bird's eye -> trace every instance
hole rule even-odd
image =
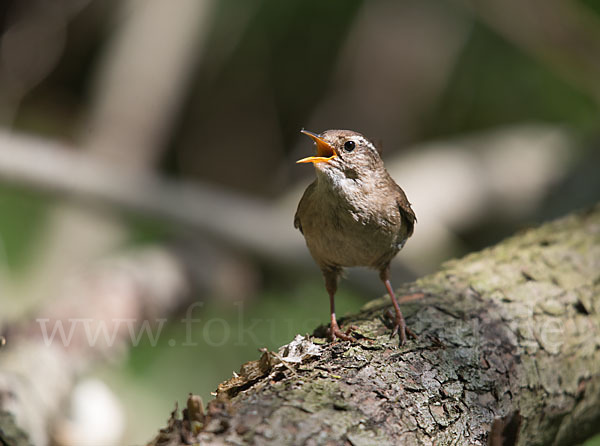
[[[355,142],[351,140],[347,141],[346,141],[344,145],[344,149],[348,152],[350,152],[354,150],[355,148]]]

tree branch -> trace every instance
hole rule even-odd
[[[170,180],[147,171],[123,167],[57,142],[50,142],[29,136],[0,132],[0,181],[23,185],[32,186],[39,190],[61,194],[88,202],[100,203],[161,217],[171,222],[200,230],[210,236],[257,255],[294,265],[299,263],[312,264],[302,239],[293,227],[288,209],[283,212],[265,201],[233,193],[205,184]],[[266,220],[270,223],[269,228],[265,224]]]
[[[409,325],[419,337],[400,348],[397,339],[391,339],[381,316],[389,304],[387,297],[368,303],[360,313],[343,322],[356,325],[355,335],[360,338],[360,344],[324,343],[320,338],[297,339],[276,354],[265,352],[260,360],[243,365],[238,376],[219,386],[217,399],[209,403],[206,414],[190,416],[187,410],[183,421],[173,417],[151,445],[176,445],[195,440],[203,444],[353,444],[480,444],[539,444],[575,444],[596,432],[600,415],[600,205],[593,209],[523,232],[494,247],[446,264],[440,271],[400,289],[400,293],[425,292],[424,300],[402,304]]]

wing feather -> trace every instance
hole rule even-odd
[[[308,186],[303,195],[298,205],[298,207],[294,217],[294,227],[300,230],[301,233],[304,234],[301,219],[301,215],[308,203],[309,199],[308,197],[312,194],[316,184],[316,180]]]
[[[407,229],[407,233],[406,237],[411,237],[414,231],[414,226],[417,221],[416,216],[412,208],[410,203],[401,187],[396,184],[397,196],[397,203],[402,219],[403,225],[406,225]]]

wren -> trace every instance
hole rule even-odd
[[[362,266],[377,269],[393,304],[395,315],[392,336],[399,335],[401,345],[406,342],[406,324],[390,282],[390,262],[404,246],[407,240],[413,233],[416,217],[404,192],[389,175],[375,146],[360,133],[348,130],[329,130],[317,134],[302,129],[302,133],[312,138],[316,145],[317,154],[297,161],[299,163],[313,163],[317,178],[305,191],[299,203],[294,220],[294,225],[303,235],[310,253],[322,271],[330,301],[331,324],[330,331],[332,339],[355,341],[353,337],[341,330],[336,320],[334,300],[339,278],[344,267]]]

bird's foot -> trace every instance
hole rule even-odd
[[[337,338],[343,340],[353,342],[358,342],[355,338],[350,335],[351,332],[357,328],[357,327],[353,325],[347,328],[345,332],[341,330],[337,323],[332,325],[328,331],[331,339],[333,342]]]
[[[412,330],[406,326],[404,319],[403,318],[399,320],[397,318],[394,323],[392,331],[390,335],[390,339],[394,338],[397,334],[399,337],[401,346],[405,344],[407,340],[407,335],[414,339],[418,338],[416,334]]]
[[[416,340],[418,337],[411,329],[407,327],[404,319],[401,314],[396,314],[390,309],[388,309],[385,314],[387,318],[394,321],[392,327],[392,331],[390,335],[390,339],[394,338],[397,334],[399,337],[401,346],[405,344],[407,340],[407,335]]]

